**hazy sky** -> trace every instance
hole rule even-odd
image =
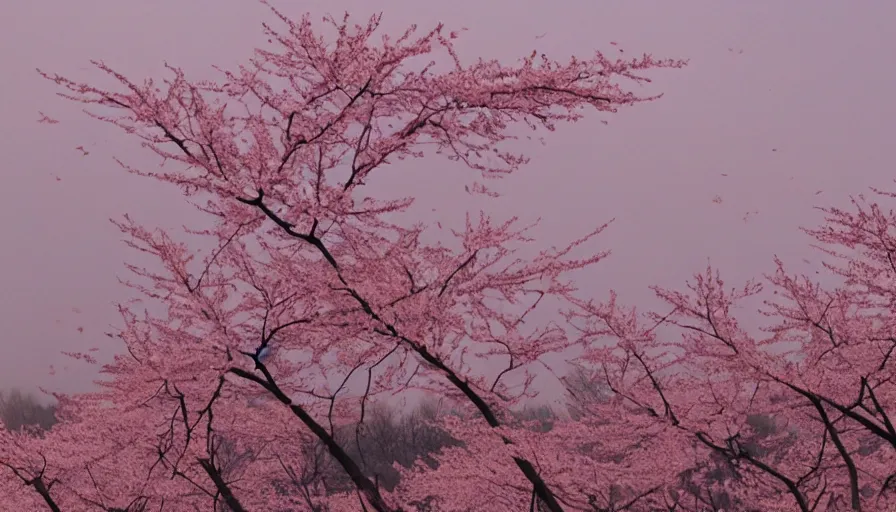
[[[600,298],[614,287],[630,302],[646,301],[648,284],[679,285],[711,257],[733,283],[768,270],[774,253],[795,264],[811,253],[797,227],[819,221],[814,205],[846,205],[848,197],[872,185],[889,187],[893,176],[889,153],[896,133],[896,73],[892,65],[896,6],[893,2],[793,1],[553,1],[486,0],[284,1],[272,2],[290,15],[350,12],[363,17],[382,10],[384,30],[400,32],[413,22],[425,30],[441,20],[451,29],[469,27],[457,45],[462,59],[497,58],[509,62],[536,49],[560,60],[598,50],[617,51],[610,40],[629,53],[691,59],[687,69],[660,73],[650,90],[665,92],[663,100],[624,111],[604,126],[596,115],[549,136],[547,147],[532,147],[533,163],[501,186],[506,195],[497,207],[544,221],[538,233],[547,244],[558,244],[616,216],[617,221],[598,243],[615,254],[583,279],[583,286]],[[54,96],[55,86],[36,75],[35,66],[81,80],[100,76],[88,66],[88,59],[101,59],[135,79],[159,76],[164,60],[184,68],[193,77],[210,77],[211,64],[229,67],[245,60],[264,39],[259,26],[272,15],[255,0],[157,0],[150,2],[111,0],[4,2],[0,8],[0,155],[0,220],[0,386],[84,389],[93,371],[70,363],[59,351],[111,346],[101,332],[118,318],[112,303],[127,296],[116,280],[129,253],[108,218],[128,212],[141,222],[173,228],[197,218],[175,190],[123,173],[111,159],[113,155],[136,165],[153,160],[122,134],[83,115],[76,106]],[[462,178],[448,162],[435,160],[386,174],[374,186],[416,193],[426,200],[419,214],[430,220],[462,220]],[[62,121],[56,125],[37,124],[38,110]]]

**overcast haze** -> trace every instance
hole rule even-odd
[[[848,195],[891,185],[896,79],[893,65],[895,4],[891,2],[575,1],[453,0],[448,3],[424,0],[332,1],[272,2],[290,15],[351,12],[360,21],[374,11],[384,12],[382,31],[399,32],[414,22],[424,31],[441,20],[450,29],[469,27],[457,44],[462,59],[497,58],[508,63],[535,50],[559,60],[600,50],[691,59],[687,69],[652,74],[657,82],[648,90],[666,93],[660,101],[631,108],[609,118],[592,115],[547,137],[547,147],[533,146],[531,165],[503,183],[500,207],[528,218],[543,217],[539,233],[546,245],[562,243],[615,216],[618,220],[597,245],[613,250],[613,256],[583,278],[583,286],[599,298],[616,287],[630,303],[646,301],[650,284],[679,285],[710,258],[734,282],[769,270],[773,253],[795,264],[811,254],[797,228],[821,220],[813,205],[847,205]],[[176,190],[122,172],[111,159],[113,155],[137,165],[154,160],[120,132],[87,117],[76,106],[54,96],[55,86],[36,75],[35,66],[77,79],[103,78],[87,62],[99,58],[136,80],[161,74],[163,61],[183,67],[192,78],[212,77],[210,65],[233,67],[265,41],[259,23],[273,20],[270,12],[253,0],[158,0],[151,2],[103,0],[4,2],[0,10],[0,113],[2,117],[0,188],[0,386],[84,390],[94,371],[70,364],[59,350],[112,349],[102,332],[118,318],[112,303],[128,296],[115,280],[129,254],[108,219],[129,212],[140,222],[171,228],[197,218]],[[441,160],[416,161],[414,172],[386,172],[375,187],[419,194],[427,206],[419,211],[427,220],[462,219],[463,184],[451,164]],[[37,124],[38,110],[61,121],[58,125]]]

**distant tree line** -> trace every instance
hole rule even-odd
[[[33,395],[14,388],[9,390],[0,390],[0,420],[7,429],[14,431],[18,431],[26,427],[34,427],[40,430],[49,430],[56,422],[56,407],[52,404],[43,404]]]

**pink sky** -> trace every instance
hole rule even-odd
[[[793,1],[789,2],[631,1],[520,2],[512,0],[272,2],[291,14],[349,11],[358,17],[384,11],[383,30],[400,31],[413,22],[426,29],[442,20],[450,28],[469,27],[457,46],[463,58],[516,59],[536,49],[560,60],[597,49],[615,51],[614,40],[628,53],[691,59],[687,69],[657,74],[653,90],[666,92],[662,100],[622,112],[604,126],[596,115],[549,136],[547,147],[533,147],[531,165],[501,185],[505,196],[495,207],[529,218],[543,217],[539,234],[546,244],[558,244],[615,216],[618,222],[600,239],[599,248],[612,248],[614,256],[582,278],[582,286],[599,298],[615,287],[627,301],[639,303],[649,299],[648,284],[679,285],[711,257],[732,283],[769,270],[773,253],[797,264],[811,253],[797,227],[819,221],[813,205],[847,205],[848,196],[875,186],[890,187],[892,176],[888,155],[896,129],[896,73],[891,64],[896,38],[889,25],[896,15],[893,2]],[[118,319],[112,303],[128,296],[115,280],[128,253],[108,219],[126,212],[148,224],[174,228],[197,217],[175,191],[123,173],[110,158],[114,155],[136,165],[152,160],[123,135],[93,120],[54,95],[54,86],[38,77],[35,67],[77,78],[98,77],[88,69],[88,59],[102,59],[135,79],[159,75],[164,60],[207,78],[211,63],[229,67],[247,58],[253,47],[264,42],[259,23],[272,17],[254,0],[158,0],[149,2],[43,0],[39,2],[5,2],[0,9],[0,111],[3,117],[0,218],[4,226],[0,253],[0,387],[85,389],[93,371],[70,363],[59,351],[111,346],[101,332]],[[448,163],[431,159],[411,172],[387,172],[377,185],[420,194],[427,206],[419,213],[429,220],[458,221],[463,217],[461,178]],[[62,121],[56,125],[37,124],[38,110]],[[91,154],[84,156],[74,147],[83,146]]]

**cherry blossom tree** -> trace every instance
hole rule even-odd
[[[771,320],[764,339],[749,335],[733,314],[738,303],[761,292],[761,283],[751,282],[742,288],[727,289],[718,272],[709,267],[682,291],[655,288],[657,296],[669,306],[668,310],[644,315],[619,305],[613,295],[608,302],[581,301],[568,317],[579,323],[584,341],[612,338],[606,349],[590,342],[586,357],[602,368],[598,379],[632,407],[658,422],[690,434],[706,450],[729,461],[732,478],[723,485],[726,495],[741,504],[749,503],[763,510],[884,510],[896,507],[896,438],[893,423],[894,384],[893,289],[896,214],[861,196],[853,200],[854,212],[826,207],[826,223],[820,228],[806,230],[826,258],[822,265],[842,283],[826,288],[808,276],[789,274],[781,260],[775,259],[775,271],[764,279],[774,291],[763,312]],[[774,428],[765,428],[755,419],[758,413],[772,420]],[[894,194],[873,190],[885,200]],[[718,506],[704,499],[703,503],[717,510]],[[662,374],[675,365],[677,372]],[[713,488],[703,496],[713,497]],[[660,334],[664,327],[674,331]]]
[[[533,242],[519,220],[468,214],[464,228],[452,232],[453,242],[427,243],[421,239],[428,226],[396,224],[395,214],[408,211],[414,199],[382,199],[366,194],[364,184],[392,162],[442,155],[479,173],[484,180],[468,184],[469,191],[489,197],[498,195],[484,183],[517,171],[528,159],[510,149],[515,126],[552,130],[557,123],[579,121],[585,109],[606,113],[657,98],[631,92],[650,69],[682,67],[682,61],[644,57],[622,60],[601,54],[560,64],[534,52],[515,67],[483,60],[464,66],[452,45],[458,34],[438,26],[420,36],[413,26],[396,39],[384,35],[376,42],[379,14],[362,26],[325,18],[337,35],[332,43],[315,31],[308,16],[296,21],[271,8],[287,31],[263,25],[272,49],[258,49],[250,62],[234,71],[221,70],[221,81],[191,81],[179,67],[167,66],[170,78],[138,84],[99,60],[93,64],[121,84],[116,91],[40,71],[65,89],[63,97],[95,108],[89,115],[120,127],[162,158],[165,167],[145,171],[120,162],[127,171],[177,185],[215,225],[186,231],[191,237],[213,239],[216,248],[200,262],[196,250],[165,232],[144,227],[127,216],[114,222],[132,247],[155,258],[157,266],[128,265],[136,278],[126,283],[167,310],[153,315],[140,303],[121,305],[123,354],[102,368],[101,391],[68,401],[72,417],[37,448],[24,449],[30,458],[57,448],[58,472],[47,483],[33,460],[6,465],[52,507],[62,507],[208,509],[207,499],[232,511],[309,508],[401,510],[416,493],[385,492],[336,436],[340,427],[362,424],[374,397],[416,387],[462,404],[468,421],[457,433],[469,450],[477,441],[498,447],[509,478],[552,512],[578,507],[581,492],[561,480],[573,470],[555,462],[547,479],[533,451],[531,432],[508,424],[511,405],[531,395],[532,368],[545,354],[564,350],[574,342],[556,325],[530,329],[522,320],[550,299],[565,301],[576,289],[567,274],[603,260],[606,252],[577,257],[577,250],[607,227],[602,225],[567,246],[524,258],[515,247]],[[309,455],[303,450],[309,439],[320,443],[353,484],[352,491],[323,495],[321,489],[286,492]],[[60,455],[84,444],[72,432],[90,433],[90,453]],[[503,366],[486,374],[476,370],[475,359]],[[350,392],[351,380],[364,382],[362,393]],[[452,65],[439,72],[437,51]],[[58,482],[59,498],[51,497],[50,482]],[[88,354],[71,354],[90,363]],[[228,475],[238,465],[243,475]]]
[[[453,45],[458,34],[438,26],[420,35],[413,26],[397,38],[378,38],[380,15],[359,26],[326,17],[333,41],[314,29],[309,16],[296,21],[271,8],[286,30],[263,25],[271,45],[235,71],[220,70],[219,81],[191,80],[175,66],[164,81],[137,83],[98,60],[93,64],[119,84],[113,91],[41,71],[98,120],[116,125],[162,159],[159,168],[143,169],[118,161],[129,172],[176,185],[211,222],[181,235],[151,228],[127,216],[113,221],[131,247],[147,255],[153,263],[127,265],[142,300],[120,305],[122,354],[101,368],[96,392],[59,397],[58,420],[50,430],[0,428],[0,487],[6,509],[25,510],[135,512],[152,510],[473,511],[509,510],[652,511],[748,511],[887,510],[896,507],[896,429],[891,410],[896,398],[892,375],[896,215],[879,204],[895,196],[875,189],[879,202],[857,197],[849,211],[828,207],[822,227],[806,230],[838,284],[828,286],[789,271],[780,259],[764,279],[730,289],[711,266],[680,290],[654,288],[665,309],[645,313],[621,303],[613,292],[606,301],[582,295],[570,275],[607,257],[588,246],[606,224],[559,248],[538,251],[529,228],[518,220],[468,212],[463,227],[431,237],[432,226],[395,220],[412,209],[413,199],[376,197],[366,185],[392,163],[442,157],[481,176],[466,187],[486,200],[498,195],[489,184],[528,163],[513,145],[520,130],[553,130],[557,124],[655,99],[632,92],[651,70],[682,67],[683,62],[645,57],[623,60],[602,55],[558,63],[534,52],[512,67],[492,60],[463,64]],[[575,403],[566,411],[527,418],[519,412],[535,394],[533,382],[545,355],[562,353],[581,346],[577,372],[564,379]],[[428,412],[417,430],[396,430],[399,420],[383,413],[386,398],[422,390],[447,408]],[[768,324],[759,336],[743,327],[739,305],[765,291],[773,292],[760,313]],[[532,310],[553,308],[556,321],[534,326]],[[72,357],[96,365],[91,354],[70,353]],[[420,446],[400,455],[394,444]]]

